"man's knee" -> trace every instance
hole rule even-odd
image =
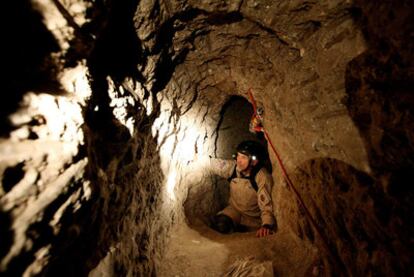
[[[228,234],[234,232],[234,228],[235,228],[233,220],[228,216],[223,214],[218,215],[214,216],[212,224],[212,228],[217,231],[224,234]]]

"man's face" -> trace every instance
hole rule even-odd
[[[237,154],[236,161],[237,165],[237,169],[240,171],[244,171],[248,170],[249,166],[249,156],[246,155],[238,152]]]

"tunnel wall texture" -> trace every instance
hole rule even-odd
[[[283,160],[288,173],[322,234],[316,232],[290,187],[283,179],[274,155],[270,154],[276,186],[273,190],[274,208],[279,228],[287,229],[318,246],[326,275],[409,275],[412,271],[412,191],[409,185],[413,170],[412,65],[413,42],[412,3],[403,1],[370,4],[365,1],[137,1],[63,1],[33,0],[18,4],[8,3],[7,9],[22,21],[22,29],[8,31],[5,87],[10,97],[1,104],[0,172],[2,176],[0,195],[1,272],[14,275],[74,275],[103,274],[142,276],[156,275],[158,263],[162,262],[162,250],[171,226],[201,215],[207,215],[217,209],[212,181],[205,169],[207,156],[216,154],[215,140],[222,107],[233,94],[246,98],[250,87],[258,103],[265,109],[264,125]],[[184,213],[184,205],[191,207]]]
[[[9,276],[86,276],[105,256],[111,258],[105,272],[117,275],[147,276],[155,273],[155,264],[173,215],[161,206],[160,193],[164,178],[159,162],[157,143],[150,130],[159,110],[154,108],[153,113],[147,112],[140,102],[118,84],[128,77],[140,78],[136,66],[140,51],[132,20],[138,2],[132,1],[123,5],[86,1],[22,1],[6,5],[12,16],[11,22],[22,29],[9,28],[8,52],[5,61],[7,102],[2,101],[1,178],[1,272]]]

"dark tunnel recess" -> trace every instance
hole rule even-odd
[[[271,173],[271,164],[267,150],[267,143],[264,137],[261,133],[253,133],[249,131],[249,123],[253,113],[253,106],[244,98],[239,96],[233,95],[225,103],[222,108],[220,114],[220,119],[217,125],[217,135],[215,143],[215,158],[226,159],[231,159],[239,143],[246,140],[252,140],[257,141],[263,145],[266,152],[264,165]],[[211,174],[203,187],[197,189],[191,188],[184,206],[186,216],[190,223],[194,223],[200,220],[206,223],[210,217],[215,214],[226,206],[229,196],[229,185],[227,180]]]

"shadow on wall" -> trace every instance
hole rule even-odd
[[[372,259],[385,258],[383,265],[379,265],[380,273],[389,272],[398,275],[412,275],[414,271],[413,265],[409,261],[414,255],[412,244],[413,224],[414,194],[411,183],[414,178],[414,73],[412,69],[414,65],[414,41],[412,37],[414,30],[414,1],[385,2],[381,4],[358,0],[354,2],[357,7],[353,10],[356,24],[361,27],[368,45],[368,49],[349,63],[347,69],[345,79],[348,99],[347,106],[350,116],[358,128],[366,147],[372,172],[373,188],[370,192],[370,197],[383,200],[376,201],[375,212],[371,214],[366,214],[365,222],[361,221],[361,225],[367,225],[371,221],[377,220],[381,223],[378,231],[384,236],[376,241],[376,249],[382,249],[384,255],[368,255]]]
[[[4,212],[0,210],[0,235],[2,242],[0,246],[0,260],[1,260],[6,256],[10,249],[13,243],[14,237],[13,233],[10,228],[11,226],[11,219],[9,213]]]
[[[3,16],[9,20],[6,27],[2,29],[6,32],[3,35],[4,41],[2,44],[5,49],[3,49],[2,66],[2,101],[0,101],[0,136],[4,137],[8,135],[11,129],[7,116],[16,110],[24,94],[29,91],[38,91],[56,94],[61,92],[59,90],[59,85],[55,78],[54,74],[56,70],[54,63],[50,59],[50,54],[60,50],[56,40],[43,23],[41,15],[32,8],[31,1],[27,0],[21,1],[11,1],[6,3],[2,8],[4,12]]]
[[[143,56],[143,51],[135,30],[133,18],[137,6],[138,0],[134,0],[123,3],[111,2],[108,7],[109,11],[98,11],[101,16],[96,16],[98,20],[107,20],[107,22],[93,22],[85,27],[87,33],[94,33],[99,32],[99,36],[96,40],[95,46],[88,61],[92,71],[92,78],[96,78],[96,75],[106,74],[112,77],[115,83],[122,82],[126,77],[130,77],[135,80],[143,81],[143,77],[137,69],[137,65],[142,62]],[[98,30],[103,26],[93,26],[98,23],[106,27],[102,30]]]
[[[292,181],[297,186],[304,201],[326,238],[340,268],[331,265],[328,269],[334,275],[340,274],[352,276],[411,276],[414,272],[411,260],[414,255],[412,244],[414,196],[411,183],[414,178],[414,115],[414,99],[412,91],[414,85],[413,64],[414,42],[411,37],[414,30],[412,18],[414,11],[414,3],[390,2],[382,4],[356,0],[354,7],[351,11],[357,24],[364,33],[368,46],[367,50],[348,64],[345,79],[347,97],[347,106],[350,116],[358,128],[366,147],[372,172],[369,176],[347,164],[333,159],[317,159],[308,161],[296,169]],[[297,210],[288,203],[296,200],[291,192],[284,188],[280,198],[280,210],[299,235],[312,241],[317,237],[301,209]]]
[[[61,253],[59,262],[55,263],[48,274],[58,275],[73,265],[67,260],[75,260],[82,273],[88,272],[102,260],[111,248],[116,249],[112,252],[114,259],[114,270],[117,275],[149,276],[155,273],[155,254],[161,247],[167,226],[152,222],[161,216],[155,214],[161,212],[160,203],[160,192],[164,177],[160,167],[160,158],[158,153],[157,138],[152,137],[151,127],[159,112],[158,105],[153,108],[154,112],[147,117],[145,108],[138,101],[126,107],[127,116],[134,119],[135,135],[131,136],[128,129],[114,117],[109,97],[107,75],[112,79],[117,90],[127,76],[135,80],[143,81],[143,77],[137,69],[141,59],[142,50],[132,20],[138,1],[129,2],[111,2],[109,20],[97,41],[88,63],[91,75],[92,96],[85,111],[85,132],[88,140],[89,176],[94,186],[97,198],[85,215],[93,215],[94,221],[89,222],[80,239],[66,253]],[[135,93],[124,87],[124,92],[117,91],[118,97]],[[83,259],[78,259],[80,249],[82,249]],[[157,238],[152,238],[156,234]]]
[[[43,18],[33,7],[30,0],[5,2],[2,13],[8,21],[4,29],[3,56],[2,60],[3,90],[2,100],[0,104],[0,136],[7,137],[12,129],[20,126],[11,126],[7,117],[18,109],[18,105],[25,93],[29,92],[37,92],[61,95],[63,92],[56,78],[57,65],[50,55],[61,50],[56,40],[43,23]],[[2,272],[10,276],[21,276],[30,264],[36,259],[37,251],[43,248],[46,258],[48,253],[45,247],[57,242],[50,223],[55,215],[64,204],[82,184],[68,184],[68,190],[55,199],[38,214],[32,225],[28,226],[24,235],[27,239],[23,250],[19,251],[6,266],[8,268],[1,268]],[[3,260],[15,244],[19,244],[23,238],[16,237],[12,229],[13,224],[18,220],[25,222],[33,219],[29,218],[21,220],[20,216],[25,213],[25,209],[37,209],[32,204],[37,201],[33,195],[41,192],[34,184],[23,192],[19,191],[23,196],[14,203],[14,208],[6,212],[3,209],[3,200],[0,206],[0,260]],[[3,173],[2,186],[5,193],[9,192],[26,176],[25,160],[15,166],[7,168]],[[82,158],[83,149],[79,149],[79,155],[73,159],[74,164]],[[65,236],[63,244],[71,242],[71,236]],[[29,136],[29,140],[22,143],[26,145],[36,141]],[[64,229],[69,224],[64,219],[61,223]],[[27,153],[27,159],[34,153]],[[67,208],[65,213],[69,210],[73,212],[72,208]],[[31,196],[30,200],[26,199],[27,195]],[[27,124],[37,124],[35,121]],[[23,227],[17,225],[15,229]]]
[[[402,230],[395,229],[398,225],[404,219],[396,214],[391,214],[392,200],[384,194],[374,178],[339,160],[319,158],[307,161],[295,170],[291,179],[317,224],[334,255],[334,262],[326,251],[322,252],[331,264],[326,264],[326,272],[334,275],[363,276],[374,276],[378,275],[391,276],[407,276],[410,259],[408,245],[401,240]],[[303,209],[296,210],[295,205],[300,206],[292,190],[288,187],[283,187],[280,196],[277,200],[282,217],[289,222],[290,226],[297,226],[293,229],[301,238],[316,242],[321,250],[325,250],[319,236],[305,216]]]
[[[159,193],[163,178],[160,168],[160,161],[157,151],[156,139],[152,138],[151,128],[153,121],[157,116],[158,108],[154,107],[155,112],[148,117],[143,107],[138,103],[129,111],[135,119],[138,137],[132,137],[126,127],[114,117],[112,108],[109,104],[107,75],[113,78],[117,88],[126,76],[140,79],[136,66],[138,62],[141,49],[133,26],[133,16],[138,1],[131,1],[127,3],[110,1],[108,22],[96,22],[106,27],[97,39],[95,48],[88,60],[93,94],[84,113],[85,120],[84,131],[87,147],[80,147],[79,152],[72,162],[75,163],[87,156],[89,160],[87,178],[91,181],[92,195],[89,200],[80,199],[83,195],[83,178],[77,181],[71,180],[68,188],[49,204],[41,209],[39,219],[33,224],[26,227],[27,246],[7,264],[6,275],[21,276],[31,263],[37,259],[38,268],[32,269],[45,276],[85,276],[99,261],[115,243],[124,243],[124,247],[117,257],[117,270],[120,276],[129,270],[135,276],[143,276],[154,271],[154,248],[162,242],[162,238],[150,245],[149,241],[153,242],[152,233],[162,236],[164,226],[157,225],[161,230],[146,230],[149,221],[153,220],[159,201]],[[59,93],[59,85],[55,84],[57,70],[53,66],[53,61],[48,60],[50,53],[60,50],[52,35],[45,27],[40,16],[34,11],[29,1],[7,2],[4,10],[13,14],[14,26],[7,31],[8,41],[5,62],[3,66],[6,73],[6,95],[1,103],[1,132],[7,134],[10,130],[2,127],[7,123],[6,116],[15,109],[22,96],[27,90]],[[11,214],[0,212],[0,257],[5,256],[15,242],[14,234],[10,230],[14,219]],[[15,173],[6,172],[5,191],[9,190],[21,177],[17,168]],[[136,267],[128,268],[126,259],[132,259]],[[63,211],[57,223],[53,217]],[[147,176],[152,171],[157,173]],[[132,236],[136,243],[131,243]],[[124,93],[130,93],[126,88]],[[45,254],[39,258],[39,253]]]

